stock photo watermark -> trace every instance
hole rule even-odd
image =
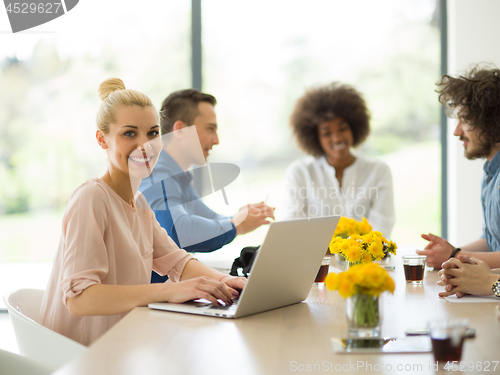
[[[287,209],[302,217],[329,216],[347,216],[362,217],[367,215],[365,204],[359,204],[364,201],[372,201],[379,198],[379,191],[378,187],[357,187],[349,186],[342,188],[318,186],[312,184],[309,186],[304,186],[297,188],[288,188],[287,195],[292,198]]]
[[[430,361],[424,364],[420,363],[401,363],[395,364],[383,363],[371,363],[368,361],[351,361],[341,364],[328,361],[324,361],[320,363],[301,363],[297,361],[291,361],[289,365],[289,370],[293,372],[354,372],[373,373],[401,372],[414,373],[434,371],[441,369],[448,371],[464,371],[487,372],[496,372],[498,367],[499,361],[449,361],[445,363],[434,361]]]
[[[240,169],[237,165],[229,163],[207,163],[195,126],[193,125],[163,135],[143,145],[141,150],[137,150],[129,159],[129,170],[132,185],[140,185],[140,191],[156,214],[164,220],[172,223],[181,247],[196,245],[212,239],[230,231],[246,219],[247,215],[255,215],[256,208],[250,209],[241,199],[245,191]],[[227,215],[218,215],[211,211],[201,202],[202,198],[215,195],[225,210],[237,213],[233,216]],[[193,173],[197,173],[201,191],[195,191],[191,184]],[[202,223],[194,233],[185,223],[194,222]],[[186,170],[181,169],[178,162],[185,165]]]
[[[289,188],[289,194],[295,198],[304,199],[308,198],[311,199],[334,199],[338,198],[349,199],[356,199],[369,198],[367,199],[378,198],[379,193],[378,187],[360,187],[348,186],[341,189],[336,187],[332,187],[328,188],[324,186],[317,186],[313,183],[309,186],[304,186],[297,188]]]
[[[5,10],[6,10],[11,27],[13,33],[24,31],[49,22],[65,14],[74,8],[80,0],[4,0]]]

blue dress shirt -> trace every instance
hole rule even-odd
[[[210,252],[220,248],[233,240],[236,235],[236,229],[229,217],[217,214],[205,205],[192,186],[192,175],[188,172],[184,172],[168,153],[162,150],[160,154],[159,159],[150,176],[144,179],[141,183],[139,190],[146,198],[160,224],[168,233],[178,246],[190,252]],[[162,277],[153,272],[152,282],[164,282],[167,277]]]
[[[483,233],[481,237],[486,239],[489,250],[493,252],[500,251],[500,152],[497,152],[491,161],[486,161],[483,167],[484,173],[481,192],[482,205],[484,220]]]

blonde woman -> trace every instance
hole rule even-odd
[[[231,304],[232,300],[245,285],[246,279],[224,275],[200,263],[176,245],[157,221],[142,195],[136,191],[140,181],[150,173],[156,162],[161,149],[159,119],[151,100],[146,95],[134,90],[127,90],[121,79],[108,79],[101,84],[98,91],[102,102],[98,111],[96,138],[99,145],[108,155],[108,167],[106,173],[100,178],[91,179],[80,186],[73,192],[63,219],[62,233],[52,272],[41,307],[41,324],[85,345],[91,344],[132,309],[152,302],[165,301],[179,303],[198,298],[205,298],[215,304]],[[152,269],[161,275],[167,274],[173,283],[149,284]]]

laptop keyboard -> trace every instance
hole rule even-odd
[[[233,298],[233,304],[231,305],[215,305],[211,303],[197,305],[197,307],[211,309],[219,310],[228,311],[236,310],[238,302],[239,302],[239,298],[235,298],[234,300]]]
[[[234,303],[233,305],[227,306],[220,306],[212,305],[208,306],[208,308],[213,309],[227,311],[237,310],[236,309],[237,306]]]

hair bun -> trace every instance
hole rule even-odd
[[[98,95],[101,101],[103,101],[113,92],[119,90],[126,90],[125,85],[123,81],[121,79],[117,78],[111,78],[107,79],[101,83],[98,89]]]

